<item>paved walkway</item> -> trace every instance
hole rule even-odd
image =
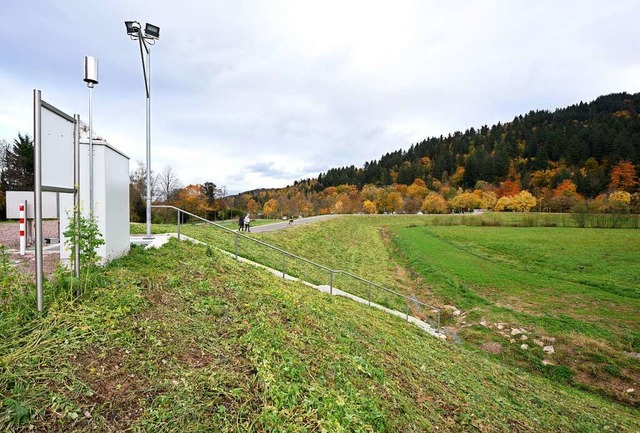
[[[293,223],[289,224],[289,220],[284,220],[281,222],[251,227],[251,232],[255,233],[259,233],[280,230],[295,227],[302,225],[313,223],[330,219],[335,217],[339,215],[323,215],[311,217],[294,219]]]

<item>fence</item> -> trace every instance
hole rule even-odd
[[[283,279],[289,275],[314,284],[328,286],[329,293],[333,294],[334,288],[339,287],[342,291],[358,297],[366,301],[369,305],[376,304],[405,313],[407,321],[410,315],[432,324],[439,332],[441,313],[440,309],[420,301],[415,296],[409,297],[376,283],[343,270],[335,270],[250,236],[241,233],[176,207],[167,205],[154,205],[153,208],[174,209],[177,213],[177,235],[179,240],[183,231],[182,216],[183,214],[217,228],[223,236],[190,227],[199,241],[205,238],[210,243],[215,243],[215,246],[233,254],[235,258],[242,257],[273,269],[281,270]]]

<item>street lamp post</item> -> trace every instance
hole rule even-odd
[[[92,92],[95,84],[98,84],[98,60],[91,56],[85,56],[84,61],[84,81],[86,82],[89,90],[89,170],[90,214],[90,218],[94,218],[94,162],[93,141],[92,118],[93,105]]]
[[[139,22],[135,21],[125,21],[126,30],[131,39],[139,42],[146,93],[146,237],[151,239],[151,184],[150,131],[151,92],[150,73],[150,46],[155,44],[159,37],[160,27],[147,23],[143,32]]]

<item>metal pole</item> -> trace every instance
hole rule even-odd
[[[284,251],[283,252],[282,254],[283,258],[283,279],[285,279],[286,269],[286,265],[285,261],[286,255]]]
[[[369,306],[371,306],[371,295],[372,287],[370,282],[368,285],[368,296]]]
[[[74,221],[74,225],[76,229],[74,235],[74,263],[75,277],[80,278],[80,262],[79,239],[78,226],[79,228],[80,204],[80,190],[79,186],[80,178],[80,140],[79,136],[80,122],[80,116],[76,114],[74,117],[75,121],[74,128],[74,185],[75,189],[74,196],[74,211],[73,215]],[[78,286],[78,291],[81,289]]]
[[[409,306],[406,302],[405,300],[406,310],[406,319],[408,322],[409,318]]]
[[[437,329],[439,332],[440,328],[440,310],[438,310],[437,313],[437,327],[438,325]]]
[[[238,241],[239,237],[238,233],[235,233],[235,259],[238,260]]]
[[[88,83],[89,93],[89,194],[90,196],[89,201],[90,209],[89,207],[90,214],[90,218],[93,219],[94,215],[94,152],[93,148],[92,125],[92,113],[93,103],[92,99],[93,87],[94,87],[93,83]]]
[[[332,296],[333,292],[333,270],[331,270],[330,273],[330,293]]]
[[[147,204],[146,211],[146,236],[151,238],[151,159],[150,154],[151,142],[150,133],[151,125],[150,121],[151,111],[151,94],[150,51],[147,46],[146,52],[147,56],[147,90],[148,88],[146,103],[146,161],[147,177],[146,181],[147,185],[146,204]]]
[[[177,230],[178,240],[180,240],[181,239],[180,234],[181,216],[181,214],[180,210],[178,210],[177,215]]]
[[[42,151],[41,146],[41,91],[34,89],[34,188],[34,201],[35,206],[34,210],[35,224],[35,261],[36,295],[37,311],[43,311],[43,257],[42,218],[42,185],[41,162]]]

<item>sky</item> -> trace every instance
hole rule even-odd
[[[335,167],[364,164],[429,137],[512,120],[515,116],[539,109],[552,110],[614,92],[640,92],[640,0],[574,1],[547,0],[455,1],[332,1],[108,0],[2,0],[0,17],[0,138],[11,142],[19,132],[33,134],[33,89],[41,89],[43,100],[88,122],[88,90],[83,80],[83,56],[90,55],[99,59],[99,82],[93,90],[93,132],[130,157],[130,170],[146,159],[145,95],[139,46],[126,35],[124,20],[147,22],[160,26],[160,38],[151,49],[151,169],[158,173],[168,166],[176,172],[183,186],[211,181],[231,194],[259,188],[280,188]]]

